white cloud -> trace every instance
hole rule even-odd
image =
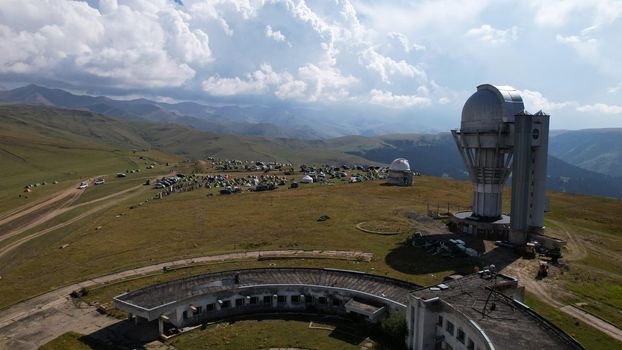
[[[27,1],[5,0],[0,7],[0,50],[4,53],[0,57],[0,73],[17,73],[35,75],[40,77],[55,78],[59,75],[66,77],[87,75],[93,78],[102,79],[112,85],[130,87],[143,86],[154,87],[180,85],[195,76],[195,67],[210,63],[213,59],[207,34],[201,28],[193,28],[190,24],[191,16],[176,9],[171,1],[138,1],[120,5],[114,0],[100,1],[100,10],[90,7],[86,2],[72,1]]]
[[[204,91],[214,96],[225,96],[257,94],[273,91],[274,95],[283,99],[292,99],[308,101],[336,101],[349,95],[347,88],[357,80],[351,76],[343,76],[339,70],[329,67],[322,68],[313,64],[309,64],[299,68],[296,77],[288,72],[275,72],[269,64],[262,64],[260,69],[241,78],[237,77],[229,78],[224,78],[213,76],[204,81],[202,85]]]
[[[426,96],[412,95],[395,95],[389,91],[385,91],[377,89],[372,89],[370,92],[369,103],[376,104],[392,108],[400,108],[418,106],[427,106],[431,104],[430,98]]]
[[[533,113],[539,110],[543,110],[544,112],[548,112],[557,110],[576,104],[573,102],[554,102],[545,97],[541,92],[528,90],[521,90],[520,94],[523,100],[525,107],[525,109]]]
[[[465,35],[468,37],[478,38],[476,39],[492,44],[499,44],[518,39],[518,29],[516,26],[503,30],[494,28],[487,24],[485,24],[478,28],[473,28],[468,30]]]
[[[611,105],[600,103],[595,104],[583,105],[577,107],[576,110],[580,112],[585,112],[605,114],[622,114],[622,106],[618,105]]]
[[[395,32],[391,32],[388,34],[388,38],[391,39],[397,40],[400,44],[405,52],[408,53],[414,50],[416,51],[425,50],[425,46],[416,44],[417,43],[412,43],[407,36],[401,33]]]
[[[269,64],[262,64],[259,70],[249,74],[243,79],[238,77],[230,78],[222,78],[213,76],[204,81],[202,85],[204,90],[210,94],[216,96],[228,96],[244,94],[256,94],[264,92],[271,86],[278,84],[284,81],[290,81],[294,79],[288,72],[280,73],[274,72],[272,68]]]
[[[394,75],[398,75],[410,78],[416,78],[421,81],[425,81],[426,77],[424,72],[416,67],[408,63],[404,60],[397,61],[391,58],[378,53],[375,49],[371,47],[361,52],[359,60],[368,70],[375,71],[381,78],[383,82],[390,83],[390,76]]]
[[[266,36],[267,37],[274,40],[278,42],[282,42],[286,41],[286,37],[279,31],[274,31],[270,25],[267,25],[266,28],[265,32]]]
[[[573,20],[580,18],[586,18],[593,25],[610,24],[622,16],[622,3],[618,0],[594,0],[590,1],[580,0],[549,0],[545,1],[537,0],[529,0],[527,3],[534,13],[534,20],[538,25],[548,27],[560,27],[566,25]]]

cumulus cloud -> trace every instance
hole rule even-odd
[[[618,105],[611,105],[600,103],[592,104],[577,106],[576,110],[580,112],[585,112],[605,114],[622,114],[622,106]]]
[[[389,91],[385,91],[377,89],[372,89],[369,94],[369,99],[370,103],[392,108],[400,108],[416,106],[427,106],[431,104],[430,98],[426,96],[412,95],[396,95]]]
[[[191,16],[176,9],[173,3],[166,1],[138,1],[120,5],[115,0],[101,0],[99,9],[92,8],[86,2],[72,1],[27,1],[5,0],[0,7],[0,50],[5,53],[0,58],[0,73],[18,73],[53,78],[60,74],[69,75],[84,75],[102,79],[118,86],[179,86],[194,76],[196,71],[193,67],[208,64],[213,60],[207,33],[190,25]]]
[[[418,68],[408,63],[404,60],[397,61],[391,58],[378,53],[374,48],[368,48],[361,53],[359,61],[366,66],[367,69],[376,72],[385,83],[390,83],[390,76],[397,75],[410,78],[416,78],[423,82],[426,78],[425,73]]]
[[[528,90],[521,90],[520,94],[527,110],[533,112],[540,110],[547,112],[558,110],[572,105],[575,103],[571,102],[555,102],[550,100],[544,96],[541,92]]]
[[[622,16],[622,2],[615,0],[597,0],[593,1],[575,0],[550,0],[546,1],[534,0],[528,0],[526,4],[533,10],[534,16],[534,20],[538,25],[548,27],[560,27],[567,24],[572,20],[576,20],[577,17],[587,17],[588,20],[595,25],[604,24],[610,24]]]
[[[518,39],[518,29],[515,25],[505,30],[493,28],[491,25],[485,24],[477,28],[473,28],[468,30],[465,35],[469,37],[477,38],[478,40],[492,44],[500,44],[509,41]]]
[[[248,74],[242,79],[238,77],[228,78],[221,78],[217,76],[213,76],[203,82],[203,89],[212,95],[217,96],[229,96],[243,94],[255,94],[265,92],[269,87],[280,83],[284,81],[290,81],[294,79],[288,72],[278,73],[273,71],[272,67],[268,64],[262,64],[259,70]]]
[[[274,40],[278,42],[282,42],[286,41],[286,37],[279,31],[274,31],[270,25],[268,25],[267,24],[265,33],[267,37]]]
[[[211,77],[203,82],[202,86],[205,91],[214,96],[226,96],[256,94],[272,91],[275,96],[284,99],[292,99],[310,101],[326,100],[333,101],[346,97],[349,93],[347,87],[357,80],[352,76],[343,76],[339,70],[328,67],[321,67],[311,64],[300,67],[295,76],[287,72],[275,72],[269,64],[263,64],[260,69],[241,78],[237,77],[229,78],[223,78],[216,76]]]
[[[405,34],[396,32],[391,32],[387,35],[389,39],[397,40],[400,44],[403,50],[407,53],[408,53],[414,50],[416,51],[425,50],[425,46],[414,43],[412,43],[408,37]]]

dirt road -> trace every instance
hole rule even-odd
[[[67,226],[93,214],[117,204],[127,198],[122,196],[130,192],[138,191],[145,186],[140,185],[100,198],[87,202],[76,205],[54,210],[38,217],[30,223],[19,228],[11,231],[0,237],[0,242],[14,236],[33,228],[60,215],[83,206],[89,205],[103,201],[104,202],[92,208],[85,212],[51,227],[35,232],[10,243],[0,248],[0,258],[7,254],[14,249],[31,240],[53,231]]]
[[[518,261],[506,267],[504,271],[511,275],[518,277],[519,283],[525,286],[526,290],[533,294],[542,301],[573,317],[582,321],[615,339],[622,341],[622,330],[614,325],[572,305],[567,305],[560,301],[562,294],[562,289],[557,287],[554,282],[546,279],[542,280],[536,280],[535,278],[537,267],[534,261],[531,262],[520,259]],[[568,250],[564,257],[565,261],[577,261],[587,257],[587,249],[583,243],[576,236],[568,225],[558,221],[551,220],[551,222],[558,226],[561,233],[567,241],[567,246]],[[609,273],[604,270],[603,273]]]
[[[114,273],[76,283],[41,295],[27,300],[0,311],[0,350],[28,350],[35,349],[66,332],[73,331],[83,334],[89,334],[121,321],[116,319],[98,314],[93,306],[83,305],[75,305],[69,294],[73,291],[84,288],[160,271],[165,267],[170,268],[215,262],[246,260],[257,260],[263,257],[296,258],[318,258],[363,261],[371,261],[372,253],[353,251],[340,251],[316,250],[312,251],[296,250],[276,250],[235,253],[192,258],[156,264]]]

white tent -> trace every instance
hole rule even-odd
[[[313,183],[314,181],[312,177],[308,175],[305,175],[301,180],[300,182],[303,183]]]

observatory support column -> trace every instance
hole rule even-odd
[[[533,185],[531,195],[532,213],[528,224],[530,228],[537,231],[541,231],[544,227],[544,217],[546,197],[545,191],[546,191],[547,170],[548,150],[549,122],[550,116],[539,112],[532,117],[533,122],[532,131],[532,137],[535,146],[533,158],[534,166],[532,178]]]
[[[527,238],[528,220],[531,189],[530,180],[530,174],[533,170],[531,137],[532,131],[532,121],[531,116],[520,114],[515,116],[513,157],[512,174],[511,220],[511,226],[510,241],[515,244],[522,245],[526,242]]]

